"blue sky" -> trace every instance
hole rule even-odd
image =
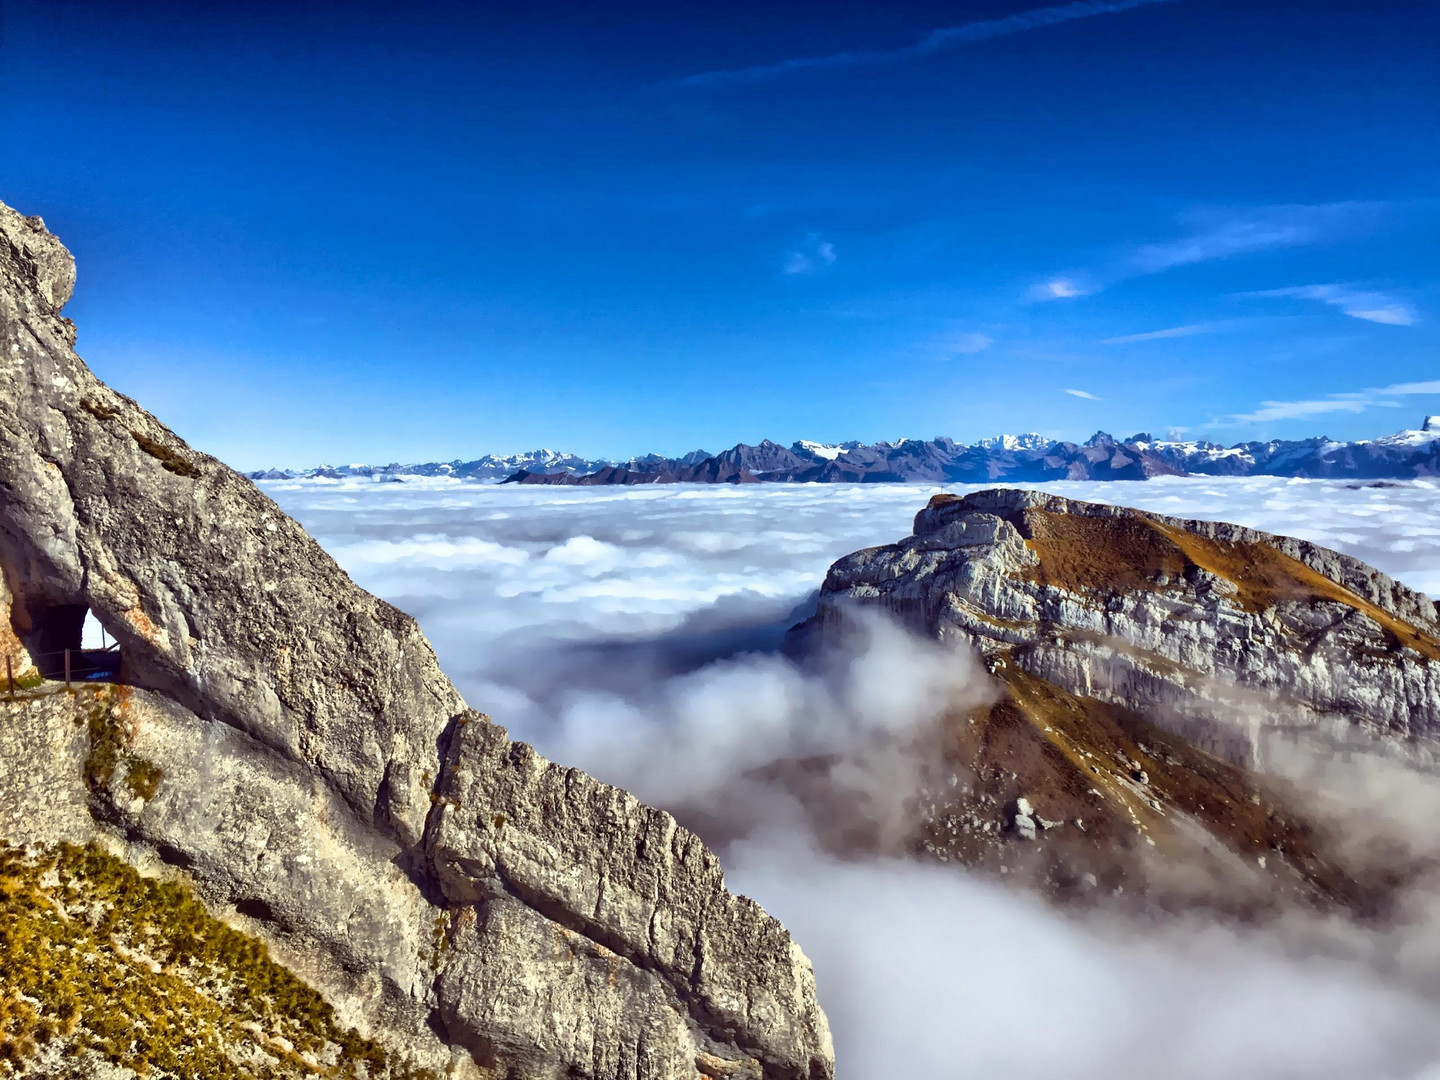
[[[312,5],[8,0],[0,27],[0,82],[7,104],[0,143],[0,200],[44,218],[78,255],[79,351],[105,380],[142,401],[192,442],[241,467],[342,461],[447,459],[547,445],[594,456],[723,448],[737,441],[989,435],[1032,428],[1059,437],[1183,428],[1191,438],[1362,437],[1413,425],[1440,406],[1440,5],[1198,0],[924,3]]]

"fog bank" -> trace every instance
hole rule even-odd
[[[879,856],[842,861],[826,853],[836,831],[867,829],[884,844],[905,832],[908,793],[935,782],[934,727],[947,706],[981,700],[988,687],[969,658],[875,622],[847,649],[803,670],[774,650],[835,557],[904,535],[933,489],[895,486],[523,490],[432,482],[264,485],[364,585],[417,616],[467,699],[546,753],[674,810],[718,845],[732,887],[752,895],[787,924],[813,961],[835,1034],[842,1079],[953,1078],[1440,1078],[1440,947],[1440,894],[1424,883],[1408,897],[1408,923],[1383,930],[1301,915],[1249,931],[1208,921],[1062,913],[1016,887],[956,869]],[[1440,587],[1440,489],[1423,483],[1370,489],[1341,483],[1183,478],[1136,484],[1055,483],[1046,489],[1184,516],[1214,517],[1306,537],[1358,556],[1433,595]],[[1440,788],[1433,777],[1358,746],[1344,757],[1297,746],[1274,764],[1350,822],[1356,845],[1397,838],[1428,855]],[[830,811],[819,824],[763,766],[798,757],[818,760]]]

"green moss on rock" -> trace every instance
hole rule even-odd
[[[32,1059],[100,1059],[144,1076],[222,1080],[278,1080],[295,1076],[353,1080],[417,1080],[432,1076],[394,1059],[381,1046],[338,1024],[332,1006],[317,992],[271,958],[265,944],[212,917],[185,885],[143,877],[126,863],[94,847],[63,845],[37,856],[0,845],[0,1077],[28,1075]]]

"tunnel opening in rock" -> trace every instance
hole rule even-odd
[[[27,650],[42,676],[47,680],[98,681],[119,682],[121,667],[120,647],[84,604],[57,604],[29,611],[30,630],[23,636]]]

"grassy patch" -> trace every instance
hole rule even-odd
[[[132,757],[127,764],[126,784],[135,796],[146,801],[154,798],[164,774],[160,768],[147,760]]]
[[[186,477],[197,477],[200,473],[199,469],[188,459],[176,451],[152,439],[140,432],[132,430],[130,433],[142,451],[159,461],[162,467],[173,474]]]
[[[1158,589],[1157,579],[1162,572],[1173,580],[1198,567],[1236,585],[1235,603],[1251,613],[1260,612],[1282,601],[1341,603],[1377,622],[1395,642],[1434,660],[1440,660],[1440,642],[1266,543],[1252,542],[1222,543],[1148,517],[1096,518],[1031,510],[1022,516],[1027,543],[1040,559],[1027,575],[1031,580],[1076,592],[1092,591],[1104,593]]]
[[[119,715],[124,705],[126,690],[119,687],[96,691],[91,698],[76,700],[79,712],[87,726],[90,746],[83,768],[83,776],[88,786],[98,793],[107,790],[118,768],[123,770],[124,781],[134,796],[147,801],[155,797],[164,775],[163,769],[127,749],[125,732]]]
[[[143,452],[159,461],[164,469],[174,474],[187,477],[199,476],[199,470],[190,459],[175,450],[168,447],[137,430],[130,429],[129,433]],[[107,422],[120,416],[119,412],[101,403],[88,399],[81,399],[80,407],[102,422]]]
[[[105,405],[87,398],[82,398],[80,404],[82,409],[89,413],[97,419],[103,421],[114,419],[119,413]]]
[[[420,1080],[434,1076],[392,1059],[380,1045],[338,1025],[332,1008],[318,993],[272,959],[265,944],[213,918],[184,885],[144,878],[126,863],[95,848],[63,845],[37,858],[0,846],[0,1077],[26,1075],[28,1061],[47,1050],[72,1058],[92,1055],[145,1076],[243,1080],[318,1077],[351,1080]]]

